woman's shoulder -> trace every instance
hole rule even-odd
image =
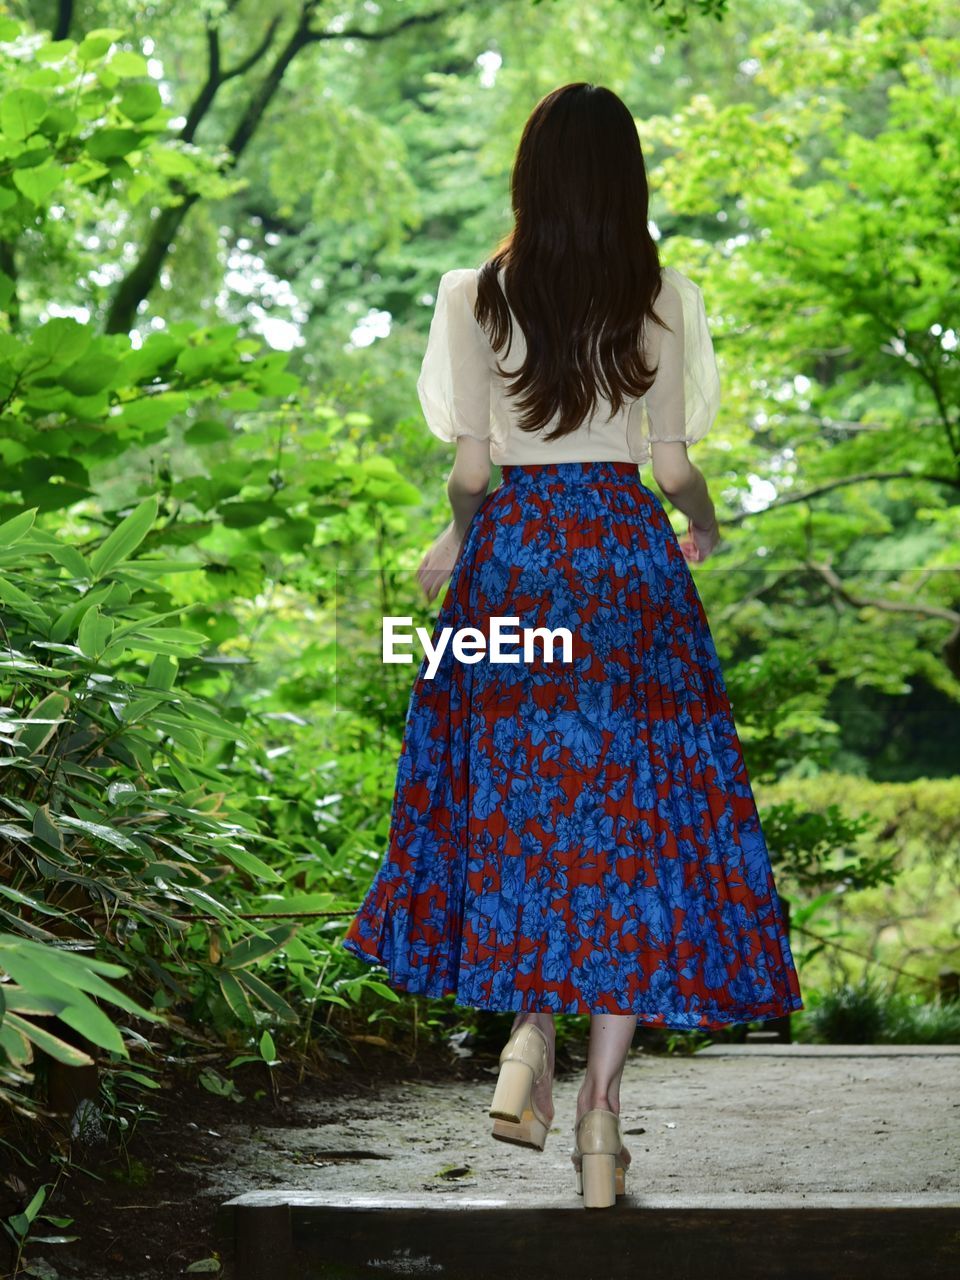
[[[441,286],[445,281],[448,288],[463,288],[476,283],[479,268],[473,267],[460,267],[448,269],[440,277]]]
[[[672,266],[666,265],[661,267],[661,279],[672,286],[681,299],[688,301],[698,299],[701,295],[701,290],[694,280],[684,273]]]
[[[478,269],[471,267],[456,267],[443,272],[440,278],[437,294],[438,301],[443,299],[447,305],[457,309],[466,308],[472,309],[476,303],[478,288]]]

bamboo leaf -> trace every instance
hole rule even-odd
[[[26,991],[17,983],[7,982],[0,986],[5,998],[7,1007],[10,1011],[26,1015],[38,1015],[42,1016],[57,1015],[67,1005],[67,1000]]]
[[[4,1020],[0,1022],[0,1047],[6,1055],[9,1062],[15,1067],[22,1066],[30,1063],[32,1059],[32,1051],[30,1043],[26,1036],[12,1027],[8,1021]]]
[[[46,745],[56,732],[57,728],[63,721],[71,699],[65,694],[56,690],[47,695],[31,709],[26,718],[27,722],[19,728],[16,738],[32,753],[37,753]]]
[[[14,914],[4,908],[0,907],[0,921],[6,921],[13,932],[42,943],[56,944],[58,940],[56,935],[38,926],[28,922],[21,917]]]
[[[158,509],[158,498],[155,494],[139,504],[136,509],[119,524],[88,559],[94,579],[99,579],[128,557],[144,539],[155,521]]]
[[[130,838],[114,828],[103,823],[88,821],[65,814],[60,814],[57,819],[61,825],[83,831],[87,834],[92,835],[126,852],[139,852],[138,847]]]
[[[113,620],[101,614],[98,606],[94,606],[85,613],[78,628],[77,639],[80,650],[87,657],[93,660],[99,659],[107,648],[114,629]]]
[[[36,1024],[14,1013],[7,1013],[3,1026],[18,1032],[33,1044],[42,1049],[57,1060],[69,1066],[85,1066],[94,1064],[94,1059],[88,1054],[53,1035]]]
[[[0,524],[0,547],[8,547],[24,536],[32,527],[38,508],[32,508]]]
[[[225,967],[232,969],[242,968],[260,961],[282,949],[287,940],[296,932],[297,925],[289,925],[268,930],[267,936],[245,938],[232,949],[223,959]]]
[[[34,835],[55,850],[63,852],[63,840],[62,833],[53,822],[48,807],[44,805],[38,805],[34,813],[33,826]]]
[[[42,635],[46,635],[49,627],[49,620],[44,610],[29,596],[4,577],[0,576],[0,600],[6,603],[18,614],[29,622]]]
[[[259,1000],[269,1010],[285,1021],[294,1024],[299,1023],[299,1017],[288,1003],[266,983],[254,974],[245,969],[238,972],[237,977],[242,986]]]
[[[253,1010],[242,987],[234,975],[228,971],[220,969],[216,971],[216,976],[225,1001],[236,1017],[245,1024],[253,1024],[255,1020]]]
[[[237,867],[258,879],[283,883],[284,877],[253,854],[231,843],[221,845],[222,853]]]
[[[81,1034],[92,1043],[121,1055],[128,1056],[128,1051],[117,1027],[99,1007],[91,1001],[84,999],[61,1010],[59,1017],[65,1023]]]

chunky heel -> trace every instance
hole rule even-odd
[[[615,1168],[615,1194],[617,1198],[625,1195],[625,1165],[619,1161],[621,1159],[617,1156]],[[575,1165],[576,1189],[578,1195],[583,1195],[583,1182],[582,1169],[579,1165]]]
[[[584,1114],[574,1127],[574,1149],[571,1156],[575,1171],[577,1192],[584,1196],[584,1207],[605,1208],[614,1205],[617,1197],[625,1194],[625,1171],[630,1155],[623,1143],[619,1118],[607,1109],[594,1109]]]
[[[509,1060],[502,1063],[489,1113],[492,1118],[518,1123],[529,1106],[534,1076],[533,1069],[522,1061]]]
[[[582,1189],[584,1208],[606,1208],[615,1204],[616,1196],[616,1157],[612,1154],[585,1153],[582,1157]]]

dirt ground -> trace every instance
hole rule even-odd
[[[468,1197],[509,1197],[513,1203],[578,1203],[569,1158],[575,1102],[583,1061],[582,1047],[570,1045],[557,1069],[555,1123],[543,1153],[490,1140],[487,1110],[498,1067],[492,1050],[461,1058],[437,1051],[412,1064],[371,1047],[362,1067],[335,1079],[280,1083],[277,1100],[235,1102],[210,1094],[188,1077],[171,1083],[157,1106],[163,1119],[138,1131],[130,1150],[132,1173],[122,1176],[114,1161],[90,1173],[75,1172],[54,1211],[75,1217],[82,1241],[68,1246],[36,1246],[28,1256],[42,1264],[37,1274],[88,1280],[166,1280],[221,1252],[214,1225],[217,1205],[247,1192],[287,1188],[301,1192],[387,1200],[399,1194],[464,1203]],[[627,1185],[641,1204],[727,1195],[760,1204],[784,1195],[802,1201],[831,1195],[872,1194],[885,1203],[919,1196],[960,1204],[960,1048],[716,1046],[691,1057],[633,1050],[624,1075],[621,1114],[627,1143],[634,1158]]]
[[[935,1193],[960,1193],[960,1050],[935,1054],[848,1048],[845,1055],[786,1045],[779,1052],[699,1054],[691,1058],[634,1055],[626,1066],[620,1098],[625,1141],[636,1161],[628,1176],[635,1194],[675,1195],[687,1199],[722,1194],[747,1197],[869,1193],[882,1197]],[[485,1081],[404,1081],[379,1090],[374,1105],[343,1099],[310,1105],[305,1126],[249,1132],[242,1124],[222,1129],[228,1157],[210,1179],[226,1199],[245,1180],[250,1190],[283,1187],[348,1196],[483,1194],[509,1198],[511,1202],[576,1201],[570,1154],[579,1075],[564,1076],[555,1087],[556,1118],[543,1153],[491,1140],[486,1112],[495,1076]]]
[[[457,1058],[448,1047],[422,1041],[416,1056],[360,1044],[349,1066],[330,1061],[324,1073],[307,1074],[301,1083],[285,1064],[275,1069],[273,1092],[267,1088],[265,1069],[255,1064],[226,1071],[231,1055],[198,1054],[193,1060],[167,1062],[160,1090],[143,1096],[158,1118],[141,1122],[122,1156],[114,1143],[60,1141],[53,1125],[46,1131],[72,1159],[54,1197],[43,1209],[74,1222],[34,1234],[77,1235],[78,1240],[56,1245],[38,1243],[27,1248],[23,1259],[36,1270],[17,1273],[53,1280],[162,1280],[186,1274],[186,1267],[220,1255],[214,1215],[220,1201],[252,1187],[267,1136],[310,1128],[318,1111],[331,1105],[362,1113],[374,1105],[380,1090],[402,1081],[485,1082],[487,1065],[496,1059],[492,1046],[478,1057]],[[34,1152],[34,1171],[15,1165],[0,1142],[0,1219],[19,1210],[36,1186],[54,1179],[56,1168]],[[198,1080],[207,1065],[235,1081],[242,1102],[211,1094]],[[12,1260],[5,1237],[0,1234],[0,1280],[11,1275]],[[21,1132],[6,1128],[1,1136],[22,1150],[22,1135],[40,1137],[27,1122]],[[297,1152],[292,1147],[288,1167],[291,1178],[298,1178]],[[230,1275],[227,1268],[207,1274]]]

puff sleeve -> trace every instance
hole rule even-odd
[[[701,290],[695,283],[674,268],[666,267],[661,272],[664,285],[654,304],[657,311],[671,327],[672,332],[654,325],[652,330],[659,334],[659,368],[655,381],[645,396],[649,440],[653,442],[682,441],[689,445],[699,440],[707,433],[717,416],[720,400],[719,376]]]
[[[429,429],[442,440],[452,443],[462,434],[488,440],[491,435],[491,346],[473,313],[476,297],[476,271],[472,269],[453,269],[441,275],[436,302],[417,385],[418,396]]]

